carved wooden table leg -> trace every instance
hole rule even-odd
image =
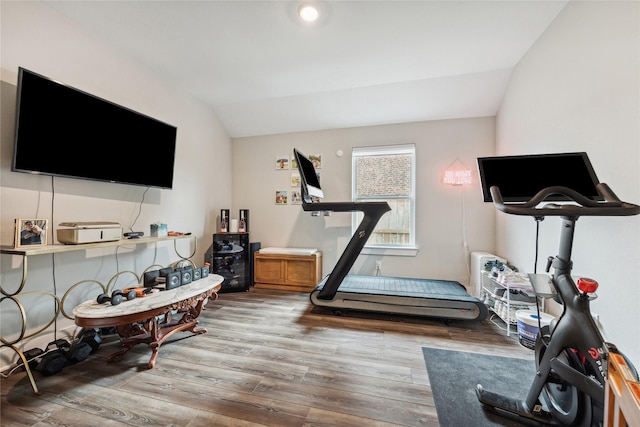
[[[159,349],[163,342],[176,332],[185,331],[191,332],[195,335],[208,332],[205,328],[195,329],[199,323],[197,318],[201,313],[203,307],[207,298],[199,300],[195,306],[188,307],[178,322],[170,320],[164,324],[158,324],[157,321],[150,331],[151,335],[149,346],[153,351],[148,367],[154,368]],[[171,316],[167,316],[167,319],[171,319]]]
[[[188,311],[184,313],[184,314],[180,322],[191,326],[190,327],[183,330],[187,330],[195,334],[201,334],[207,332],[206,328],[195,329],[199,322],[197,319],[200,315],[204,306],[208,300],[206,299],[199,301],[195,307],[190,307]]]
[[[148,364],[148,368],[151,369],[155,366],[156,358],[157,358],[160,345],[159,340],[159,326],[156,318],[154,318],[150,326],[150,335],[151,335],[150,339],[149,346],[152,350],[152,354],[150,360]]]
[[[108,356],[107,361],[110,362],[127,353],[134,346],[141,343],[149,343],[151,338],[149,330],[153,329],[153,323],[158,324],[155,317],[146,321],[146,327],[138,322],[130,324],[118,326],[116,328],[120,337],[121,343],[124,348],[121,350]]]

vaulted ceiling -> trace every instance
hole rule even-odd
[[[454,118],[494,116],[497,112],[512,70],[563,8],[568,1],[511,0],[489,1],[314,1],[321,13],[314,24],[304,24],[296,14],[301,1],[52,1],[46,0],[48,4],[109,44],[212,107],[232,137],[236,137]]]

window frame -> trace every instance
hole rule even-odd
[[[396,145],[390,145],[359,147],[352,148],[352,201],[382,200],[401,199],[409,198],[410,220],[410,227],[409,242],[405,244],[379,244],[367,242],[364,247],[361,253],[366,254],[413,256],[417,255],[416,236],[416,154],[415,144],[400,144]],[[395,196],[382,195],[374,196],[357,197],[357,170],[356,163],[358,158],[370,156],[401,155],[408,154],[411,158],[411,187],[409,195]],[[360,222],[357,212],[353,212],[351,221],[352,233],[355,233]]]

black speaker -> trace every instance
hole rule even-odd
[[[181,286],[181,272],[179,271],[172,271],[166,275],[166,282],[165,289],[168,290]]]
[[[193,271],[192,267],[186,267],[179,270],[181,274],[181,285],[185,285],[191,283],[193,280]]]
[[[171,267],[167,267],[159,270],[159,273],[161,277],[165,276],[170,273],[174,271],[175,270]]]
[[[193,269],[193,275],[192,280],[195,281],[200,280],[202,276],[201,275],[202,273],[201,268],[197,268]]]
[[[201,278],[205,278],[208,277],[210,271],[209,270],[209,266],[205,266],[207,265],[201,267]]]
[[[249,209],[240,209],[239,212],[239,227],[238,231],[241,233],[249,233]]]
[[[143,279],[143,283],[144,287],[152,287],[157,285],[156,280],[154,280],[160,276],[159,270],[154,270],[152,271],[148,271],[144,273]]]

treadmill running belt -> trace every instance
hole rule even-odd
[[[442,299],[451,299],[471,301],[477,301],[477,299],[468,294],[465,287],[460,283],[455,281],[394,277],[378,276],[347,275],[340,286],[339,291],[344,292],[411,297]],[[321,289],[327,279],[325,278],[316,289]]]
[[[480,300],[468,294],[464,286],[456,281],[377,276],[346,275],[335,295],[332,299],[320,299],[319,295],[330,276],[328,276],[309,294],[313,305],[332,308],[335,314],[340,314],[345,310],[355,310],[423,316],[452,320],[483,320],[488,315],[488,309]]]

